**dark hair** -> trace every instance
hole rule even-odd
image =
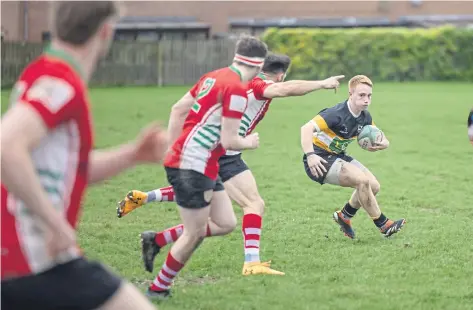
[[[267,54],[268,50],[267,45],[262,41],[252,36],[244,35],[239,38],[236,44],[236,53],[248,57],[258,57],[265,58]]]
[[[55,7],[54,18],[54,30],[55,34],[60,40],[73,45],[80,45],[84,44],[95,34],[102,23],[108,18],[118,13],[115,1],[61,1],[57,3],[52,3]]]
[[[289,56],[281,54],[270,53],[266,56],[265,61],[262,70],[262,72],[273,73],[273,74],[284,73],[287,71],[291,63],[291,60]]]

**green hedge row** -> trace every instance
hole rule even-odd
[[[292,64],[288,75],[293,79],[320,79],[331,75],[340,74],[351,76],[358,74],[364,74],[378,81],[407,81],[418,80],[433,81],[438,80],[473,81],[473,29],[457,28],[449,26],[435,28],[423,29],[393,28],[317,29],[298,28],[288,29],[280,29],[270,28],[263,35],[263,39],[272,51],[285,54],[292,58]]]

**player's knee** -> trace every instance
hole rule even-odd
[[[230,233],[236,228],[237,224],[237,219],[234,213],[232,212],[228,214],[223,218],[216,219],[212,218],[213,223],[219,227],[220,235],[225,235]]]
[[[367,189],[370,189],[370,179],[366,176],[360,174],[357,178],[356,181],[356,186],[358,190],[363,191]]]
[[[235,214],[231,214],[231,217],[230,215],[221,223],[219,223],[219,226],[222,230],[223,234],[228,234],[232,232],[236,228],[237,224],[237,220]]]
[[[380,189],[380,184],[376,179],[372,179],[374,180],[371,180],[370,185],[372,191],[374,195],[377,195],[379,193]]]
[[[243,208],[245,211],[245,213],[250,213],[257,214],[261,216],[264,214],[265,208],[265,203],[263,199],[258,195],[255,198],[251,199],[247,205],[243,206]]]
[[[264,214],[265,208],[265,201],[260,197],[257,202],[257,208],[259,212],[258,214],[261,216]]]

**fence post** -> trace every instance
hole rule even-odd
[[[158,87],[162,87],[164,83],[163,80],[163,68],[164,70],[163,62],[164,58],[162,48],[162,44],[158,42],[157,47],[157,83]]]

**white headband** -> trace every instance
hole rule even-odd
[[[237,61],[243,63],[247,65],[261,67],[263,66],[264,62],[265,59],[260,57],[249,57],[238,54],[235,54],[234,59],[234,61]]]

